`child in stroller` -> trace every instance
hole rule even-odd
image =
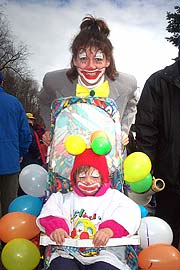
[[[48,268],[50,270],[73,269],[90,269],[94,270],[101,269],[116,270],[114,269],[128,270],[130,269],[125,260],[125,246],[120,246],[112,247],[106,246],[110,238],[118,238],[129,235],[135,234],[139,226],[141,218],[140,210],[138,205],[121,192],[110,187],[109,172],[105,155],[99,155],[93,152],[92,149],[87,149],[81,153],[75,156],[70,178],[73,190],[65,194],[58,192],[52,194],[45,204],[37,221],[37,223],[42,231],[44,231],[54,242],[53,252],[51,253],[50,264]],[[76,239],[92,239],[93,247],[86,248],[82,247],[71,247],[64,245],[65,238],[70,237]]]

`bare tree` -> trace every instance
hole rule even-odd
[[[10,31],[7,19],[5,15],[0,10],[0,70],[10,70],[16,73],[20,76],[23,77],[23,76],[28,74],[26,63],[27,58],[29,54],[26,46],[21,43],[17,44],[13,36]]]
[[[5,78],[4,82],[4,86],[7,92],[15,96],[20,100],[24,107],[27,112],[31,112],[36,115],[37,119],[39,118],[41,120],[39,116],[38,88],[38,84],[32,77],[31,73],[27,66],[27,60],[29,53],[26,46],[19,42],[19,44],[10,31],[8,20],[4,13],[1,10],[2,6],[0,4],[0,71],[3,71],[4,78]]]

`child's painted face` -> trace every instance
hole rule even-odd
[[[91,167],[85,172],[81,172],[76,175],[76,184],[79,189],[83,194],[88,195],[90,196],[95,194],[99,189],[100,188],[102,183],[101,176],[98,170],[92,167]]]
[[[110,61],[108,60],[107,59],[105,55],[102,51],[94,47],[92,48],[81,49],[78,54],[76,59],[73,60],[74,64],[77,68],[77,70],[84,84],[88,85],[93,85],[98,83],[102,77],[105,72],[106,68],[110,65]]]

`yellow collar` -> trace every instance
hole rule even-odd
[[[76,85],[76,96],[81,97],[93,96],[100,97],[105,97],[105,98],[109,96],[109,85],[107,79],[105,82],[98,87],[94,89],[91,89],[91,90],[79,84]]]

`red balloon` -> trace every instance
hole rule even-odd
[[[13,239],[18,238],[32,239],[34,237],[38,234],[40,233],[40,231],[36,224],[36,216],[22,212],[12,212],[3,216],[0,220],[0,239],[4,242],[6,243]]]
[[[171,245],[165,244],[156,244],[148,247],[144,249],[140,252],[138,256],[138,260],[139,266],[141,270],[179,270],[180,268],[180,251]]]

